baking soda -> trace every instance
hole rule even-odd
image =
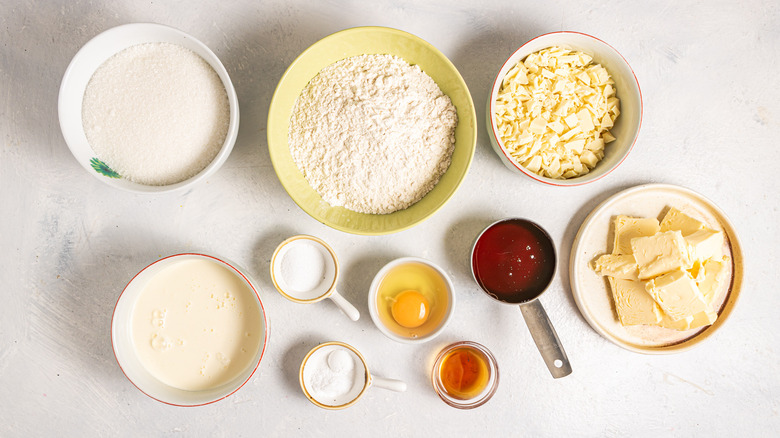
[[[340,347],[324,351],[319,351],[311,356],[307,362],[306,385],[312,396],[321,403],[333,406],[340,405],[350,401],[357,396],[361,387],[359,383],[363,382],[365,378],[364,369],[356,365],[355,360],[350,352]]]
[[[199,173],[216,157],[226,138],[230,115],[228,100],[224,85],[212,67],[196,53],[179,45],[167,43],[147,43],[132,46],[111,57],[96,70],[87,86],[84,96],[82,110],[83,127],[88,141],[98,158],[128,180],[147,185],[168,185],[183,181]]]

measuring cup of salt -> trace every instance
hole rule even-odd
[[[312,236],[304,235],[298,235],[289,238],[281,243],[276,249],[271,260],[271,278],[275,288],[286,298],[297,303],[314,303],[329,297],[352,321],[357,321],[360,315],[359,311],[336,290],[339,271],[339,264],[335,253],[330,246],[320,239]]]
[[[375,386],[399,392],[406,391],[406,383],[398,380],[387,379],[371,375],[364,357],[353,347],[343,342],[327,342],[312,349],[303,360],[300,370],[299,379],[302,390],[308,399],[314,404],[322,408],[335,410],[345,408],[353,404],[362,397],[370,386]]]

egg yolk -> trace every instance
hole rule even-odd
[[[426,298],[418,292],[413,290],[407,290],[402,292],[396,297],[391,309],[393,319],[400,325],[407,328],[415,328],[420,326],[425,323],[429,315],[429,304]]]

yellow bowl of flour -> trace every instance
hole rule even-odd
[[[476,117],[472,98],[463,79],[453,64],[436,48],[416,36],[395,29],[379,27],[360,27],[337,32],[317,42],[298,56],[283,75],[272,98],[267,125],[269,153],[276,173],[288,194],[304,211],[317,220],[335,229],[360,235],[378,235],[396,232],[409,228],[427,219],[447,202],[463,181],[472,160],[476,139]],[[311,187],[294,162],[288,142],[288,131],[294,105],[305,86],[325,67],[342,59],[365,54],[389,54],[401,58],[410,64],[419,66],[451,100],[457,110],[458,124],[455,130],[455,144],[450,166],[433,189],[419,201],[407,208],[388,214],[373,214],[359,213],[343,207],[331,206]]]

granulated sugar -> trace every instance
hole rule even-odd
[[[385,214],[406,208],[418,201],[433,188],[450,165],[455,139],[454,133],[458,115],[449,97],[443,94],[435,82],[417,66],[412,66],[400,58],[388,55],[362,55],[345,59],[325,67],[303,90],[293,108],[288,139],[293,159],[310,185],[329,204],[364,213]]]
[[[218,75],[204,59],[190,50],[175,44],[165,43],[147,43],[129,47],[110,58],[97,69],[86,88],[82,109],[83,127],[89,143],[99,159],[128,180],[147,185],[169,185],[188,179],[204,169],[215,157],[223,145],[227,133],[230,113],[226,91]]]

